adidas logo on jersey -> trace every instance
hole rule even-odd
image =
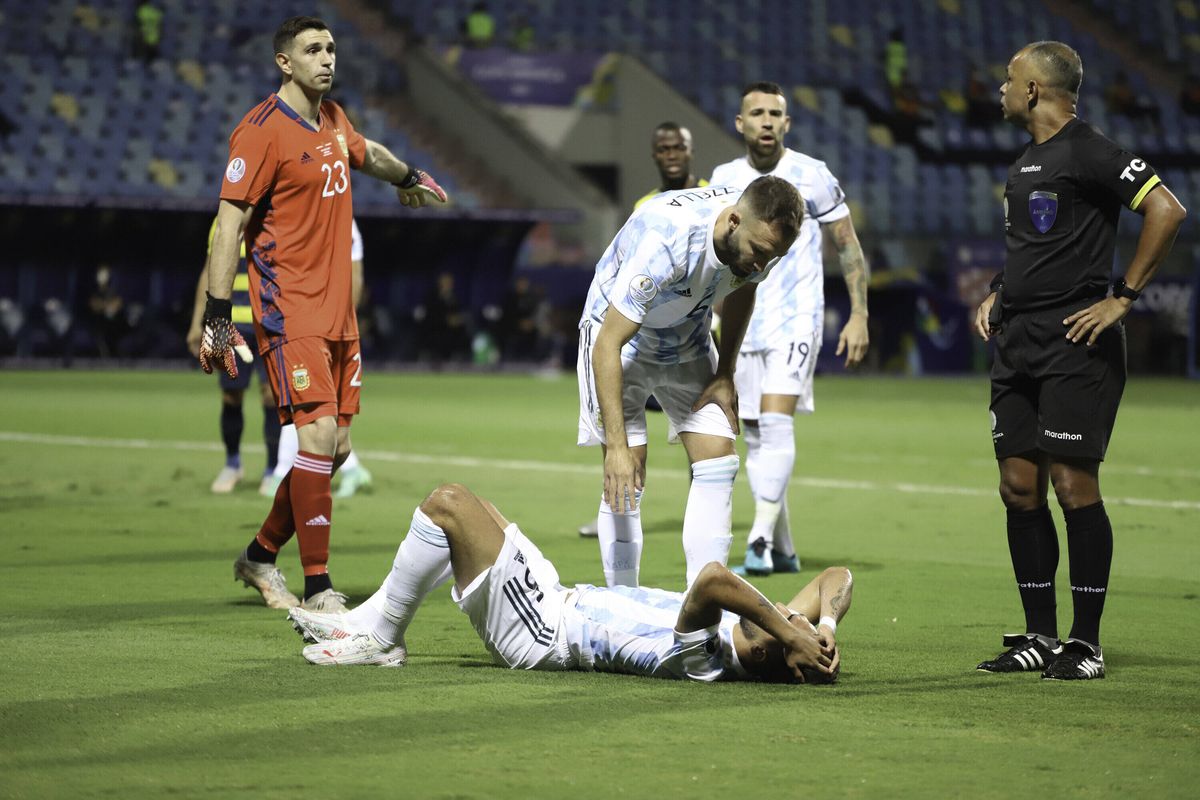
[[[300,159],[300,164],[307,164],[313,160],[309,153],[305,151],[302,155]]]
[[[314,526],[329,526],[332,524],[324,514],[320,514],[315,517],[307,521],[305,525]]]

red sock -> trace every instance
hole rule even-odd
[[[300,451],[297,455],[291,474],[290,498],[295,530],[298,536],[300,555],[305,576],[319,575],[327,573],[332,510],[331,479],[333,461],[331,457]]]
[[[276,553],[295,534],[296,528],[294,523],[290,491],[293,471],[289,470],[278,487],[271,509],[256,538],[257,542],[268,551]]]

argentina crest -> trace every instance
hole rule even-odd
[[[1029,213],[1035,228],[1041,233],[1047,233],[1052,227],[1056,219],[1058,207],[1058,196],[1056,192],[1042,191],[1034,191],[1029,194]]]
[[[300,366],[295,366],[292,371],[292,381],[294,389],[301,392],[309,388],[310,384],[310,377],[307,368]]]

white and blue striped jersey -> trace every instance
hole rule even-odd
[[[563,612],[568,643],[580,669],[641,675],[651,677],[705,681],[745,679],[748,675],[738,661],[732,641],[732,631],[739,617],[726,611],[720,623],[712,628],[685,634],[676,633],[675,628],[684,594],[643,587],[577,585],[574,590],[574,605],[568,603]]]
[[[805,315],[810,316],[824,306],[821,226],[846,217],[849,213],[843,192],[837,180],[823,162],[790,149],[786,149],[773,170],[763,173],[754,168],[745,156],[715,167],[710,183],[744,188],[755,179],[769,174],[785,179],[796,187],[805,203],[805,217],[798,236],[789,251],[757,292],[754,312],[741,347],[742,353],[788,347],[794,339],[791,322]]]
[[[717,259],[713,243],[713,227],[718,213],[738,200],[744,187],[711,186],[704,188],[664,192],[642,204],[626,222],[598,262],[580,322],[601,323],[610,306],[641,327],[621,352],[624,357],[655,364],[680,364],[707,356],[709,352],[712,305],[746,282],[762,282],[775,262],[762,272],[747,278],[739,278]]]

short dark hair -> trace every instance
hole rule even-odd
[[[328,30],[328,26],[319,18],[308,16],[295,16],[284,21],[275,33],[273,39],[274,53],[282,53],[287,51],[296,36],[303,31],[311,29],[318,30]]]
[[[1077,99],[1083,76],[1082,62],[1078,53],[1068,45],[1055,41],[1037,41],[1024,48],[1028,54],[1036,59],[1039,70],[1046,79],[1046,87],[1062,91]]]
[[[671,121],[665,121],[656,126],[652,134],[652,146],[656,146],[658,134],[669,133],[677,133],[686,141],[690,139],[690,131],[685,134],[686,128],[675,122]]]
[[[746,85],[741,93],[743,98],[754,92],[759,92],[767,94],[775,94],[783,96],[784,92],[782,88],[778,83],[767,81],[757,81]]]
[[[793,239],[797,236],[804,217],[804,202],[796,188],[788,181],[776,176],[768,175],[756,179],[744,190],[743,197],[748,203],[755,216],[776,228],[784,238]]]

